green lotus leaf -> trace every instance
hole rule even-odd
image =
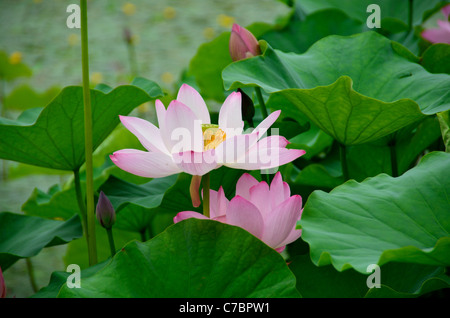
[[[450,45],[443,43],[437,43],[428,47],[424,53],[423,52],[421,64],[431,73],[443,73],[450,74]]]
[[[450,180],[449,176],[450,166],[450,154],[442,152],[434,152],[425,156],[419,164],[395,179],[383,173],[360,183],[353,181],[349,181],[327,193],[320,191],[313,192],[305,205],[300,223],[303,230],[302,237],[311,247],[311,258],[316,265],[332,264],[338,271],[351,267],[364,274],[368,265],[373,264],[381,265],[392,261],[441,266],[448,266],[450,262],[450,230],[449,199]]]
[[[6,159],[49,168],[64,170],[78,170],[84,162],[84,126],[83,93],[81,87],[70,86],[63,89],[59,95],[46,106],[31,125],[29,118],[27,124],[22,121],[16,122],[5,119],[0,119],[0,158]],[[107,93],[97,90],[91,90],[93,133],[93,149],[95,150],[119,123],[119,115],[127,115],[136,107],[143,103],[162,95],[162,91],[156,83],[138,77],[131,85],[120,86]]]
[[[446,74],[431,74],[420,65],[408,59],[402,54],[398,53],[400,45],[374,32],[367,32],[351,36],[330,36],[318,41],[305,53],[300,55],[273,50],[266,42],[259,42],[264,49],[264,55],[232,63],[224,69],[222,75],[226,89],[249,86],[259,86],[270,95],[267,106],[288,113],[296,109],[304,114],[316,125],[342,144],[351,145],[373,141],[423,118],[423,114],[430,115],[450,108],[450,76]]]
[[[225,298],[246,297],[300,297],[295,287],[295,278],[282,257],[274,250],[243,229],[218,222],[209,220],[188,219],[173,225],[156,237],[144,243],[132,242],[123,247],[104,268],[88,278],[81,278],[81,288],[70,289],[66,285],[62,287],[58,297],[108,297],[115,298],[180,297],[195,298],[200,297]]]
[[[82,230],[80,221],[77,215],[66,221],[51,220],[33,216],[24,215],[8,212],[0,212],[0,267],[5,270],[21,258],[27,258],[37,255],[43,248],[67,243],[82,236]]]
[[[379,279],[380,287],[367,286],[367,280],[373,282],[373,278],[369,276],[373,273],[373,269],[363,274],[351,269],[341,272],[336,271],[331,265],[318,267],[313,264],[309,258],[309,254],[295,256],[291,260],[289,266],[295,275],[297,280],[297,288],[304,298],[394,298],[418,297],[432,291],[450,287],[450,279],[445,273],[445,269],[441,267],[403,263],[389,263],[384,265],[379,268],[380,280]]]
[[[5,108],[10,109],[19,110],[23,110],[36,107],[44,107],[60,92],[60,88],[55,86],[51,87],[43,92],[37,92],[31,87],[27,83],[14,88],[8,96],[5,97],[4,102]]]
[[[20,61],[16,63],[11,63],[10,59],[5,51],[0,51],[0,80],[11,81],[19,77],[31,77],[32,73],[31,69],[25,64]]]
[[[381,26],[383,26],[386,21],[398,20],[397,24],[403,24],[406,26],[408,23],[409,5],[408,1],[373,0],[360,0],[356,1],[352,0],[301,0],[296,3],[306,14],[310,14],[316,11],[331,8],[339,9],[347,13],[351,17],[365,23],[372,11],[367,12],[368,5],[375,4],[380,7],[381,19]],[[434,7],[444,1],[439,0],[431,0],[427,1],[413,1],[413,12],[412,21],[413,25],[422,23],[424,16],[424,12],[436,8]]]

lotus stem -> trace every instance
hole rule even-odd
[[[262,95],[261,88],[259,87],[255,87],[255,91],[257,96],[263,117],[263,119],[267,118],[268,116],[268,112],[266,107],[265,102]],[[268,130],[267,134],[268,132],[268,136],[269,135],[269,131]]]
[[[5,117],[6,113],[5,102],[5,88],[6,84],[5,80],[1,79],[0,82],[0,98],[1,110],[0,115],[1,117]],[[7,166],[8,164],[7,160],[2,160],[2,180],[5,181],[7,180],[8,176]]]
[[[263,117],[263,120],[268,117],[268,113],[266,105],[264,99],[262,95],[261,88],[259,87],[255,87],[255,90],[259,103]],[[264,175],[267,183],[270,184],[271,178],[270,174],[266,173]],[[267,130],[267,136],[270,136],[270,130]]]
[[[146,230],[145,228],[139,231],[141,237],[141,241],[144,242],[147,240],[146,234]]]
[[[413,0],[409,0],[408,13],[408,30],[411,31],[413,27]]]
[[[398,177],[398,167],[396,151],[396,145],[395,140],[389,144],[390,154],[391,167],[391,171],[392,177]]]
[[[112,228],[107,228],[109,229],[106,229],[107,234],[110,248],[111,253],[111,257],[115,257],[114,256],[116,253],[116,251],[114,239],[112,231]]]
[[[134,77],[138,75],[138,71],[137,62],[136,63],[137,58],[134,44],[132,43],[127,43],[128,59],[129,57],[130,70],[131,76]]]
[[[80,177],[79,173],[79,169],[73,170],[74,176],[75,189],[77,201],[79,208],[79,213],[82,225],[83,231],[84,234],[86,238],[88,237],[87,232],[87,223],[86,208],[81,189]]]
[[[345,181],[349,180],[348,162],[347,161],[346,146],[340,143],[339,144],[340,154],[340,158],[341,164],[344,180]]]
[[[203,214],[207,217],[209,218],[210,216],[210,173],[206,173],[202,178],[203,196]]]
[[[25,260],[26,260],[27,269],[30,281],[31,286],[34,292],[36,293],[39,289],[35,279],[34,270],[34,268],[32,262],[30,258],[26,258]]]
[[[86,200],[87,230],[88,252],[90,266],[97,264],[97,252],[95,230],[95,213],[94,200],[93,177],[93,164],[92,153],[93,149],[92,138],[92,115],[89,82],[89,64],[88,47],[87,0],[80,0],[81,22],[81,39],[82,61],[83,96],[84,98],[84,115],[85,137],[85,157],[86,179]]]

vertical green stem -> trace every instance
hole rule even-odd
[[[346,146],[344,145],[339,143],[340,154],[340,158],[343,175],[345,181],[349,180],[349,176],[347,159],[346,150]]]
[[[34,272],[34,268],[32,262],[30,258],[26,258],[25,260],[26,260],[27,269],[31,285],[32,288],[35,293],[39,290],[39,289],[36,282]]]
[[[0,79],[0,100],[1,108],[0,115],[1,117],[5,117],[6,113],[5,102],[5,94],[6,88],[5,90],[6,83],[4,79]],[[6,160],[2,160],[2,180],[7,180],[7,169],[8,161]]]
[[[264,119],[268,117],[268,113],[263,96],[262,95],[261,88],[259,87],[255,87],[255,90],[259,104],[260,105],[262,114]],[[264,174],[264,178],[265,178],[267,183],[270,185],[270,181],[271,179],[270,174],[266,173]],[[270,136],[270,130],[267,130],[267,136]]]
[[[391,172],[393,177],[398,177],[398,168],[396,150],[396,146],[395,142],[393,142],[389,144],[390,153],[391,167]]]
[[[130,67],[130,71],[133,78],[134,77],[138,75],[137,58],[134,44],[132,43],[127,43],[128,55]]]
[[[408,13],[408,30],[411,31],[413,27],[413,0],[409,0]]]
[[[84,113],[85,135],[85,150],[86,184],[86,197],[87,207],[86,211],[87,217],[87,231],[89,262],[90,266],[97,264],[97,254],[95,230],[95,213],[94,200],[93,177],[93,166],[92,153],[93,149],[92,140],[92,115],[90,94],[89,81],[89,67],[88,44],[87,6],[87,0],[80,0],[81,22],[81,38],[82,60],[83,95],[84,97]]]
[[[141,241],[144,242],[147,240],[146,235],[146,230],[145,228],[140,231]]]
[[[265,102],[262,95],[261,88],[259,87],[255,87],[255,91],[257,96],[263,117],[263,119],[267,118],[268,116],[268,112],[266,107]],[[269,132],[268,133],[269,135]]]
[[[4,79],[0,79],[0,97],[1,111],[0,113],[1,117],[5,117],[6,111],[5,104],[6,86],[6,82]]]
[[[75,189],[77,201],[79,208],[80,219],[81,219],[83,231],[86,238],[87,239],[88,238],[87,227],[87,223],[86,208],[82,193],[81,186],[80,182],[79,169],[77,169],[73,171],[74,173],[74,177]]]
[[[110,229],[106,229],[107,234],[110,248],[111,253],[111,257],[114,257],[115,253],[116,255],[116,250],[113,236],[112,229],[113,228],[108,228]]]
[[[209,218],[210,216],[210,173],[206,173],[202,178],[203,198],[203,214],[207,217]]]
[[[1,160],[2,164],[2,180],[5,181],[8,179],[8,161],[6,160]]]

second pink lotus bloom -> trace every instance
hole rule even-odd
[[[441,11],[445,18],[445,20],[439,20],[437,21],[439,28],[433,29],[427,29],[422,32],[422,37],[430,42],[435,43],[443,43],[450,44],[450,23],[448,20],[450,13],[450,4],[441,9]]]
[[[301,236],[301,230],[296,229],[296,225],[302,214],[302,198],[298,195],[290,196],[290,189],[287,183],[282,181],[281,173],[277,172],[272,181],[270,186],[265,182],[259,182],[248,173],[243,174],[238,181],[236,187],[236,196],[230,201],[226,198],[222,186],[218,191],[210,190],[210,219],[237,226],[246,230],[279,252],[283,251],[286,245],[295,241]],[[205,215],[192,211],[184,211],[177,214],[173,221],[176,223],[189,218],[208,219]]]

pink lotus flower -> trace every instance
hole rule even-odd
[[[265,182],[259,182],[248,173],[243,174],[238,181],[236,187],[236,196],[230,201],[225,197],[223,188],[221,186],[218,191],[210,190],[210,219],[240,227],[246,230],[279,252],[283,251],[286,245],[298,239],[301,235],[301,230],[296,230],[296,223],[300,219],[302,212],[302,200],[301,196],[297,195],[290,196],[290,189],[288,184],[282,181],[281,173],[277,172],[274,177],[270,186]],[[207,217],[197,212],[189,211],[185,211],[177,214],[174,218],[175,223],[190,218],[207,219]]]
[[[120,116],[121,123],[136,136],[147,151],[132,149],[125,149],[114,152],[109,158],[121,169],[136,175],[152,178],[163,177],[181,172],[201,176],[223,165],[232,168],[251,170],[274,168],[292,161],[303,155],[306,151],[293,149],[285,149],[288,142],[283,136],[273,136],[261,138],[279,116],[280,111],[275,111],[259,124],[253,132],[247,134],[243,134],[244,123],[242,119],[241,102],[241,96],[239,92],[234,92],[230,94],[221,107],[219,114],[218,125],[211,124],[210,117],[206,104],[198,92],[187,84],[183,84],[178,92],[177,99],[171,102],[166,110],[161,101],[156,100],[156,110],[159,128],[147,121],[136,117]]]
[[[421,36],[430,42],[435,43],[445,43],[450,44],[450,23],[448,20],[450,13],[450,5],[448,5],[441,9],[441,12],[445,15],[445,20],[437,20],[437,21],[439,28],[435,29],[428,29],[422,32]]]
[[[229,42],[229,50],[233,61],[236,61],[254,56],[261,54],[260,48],[257,40],[251,32],[237,24],[233,24]]]

